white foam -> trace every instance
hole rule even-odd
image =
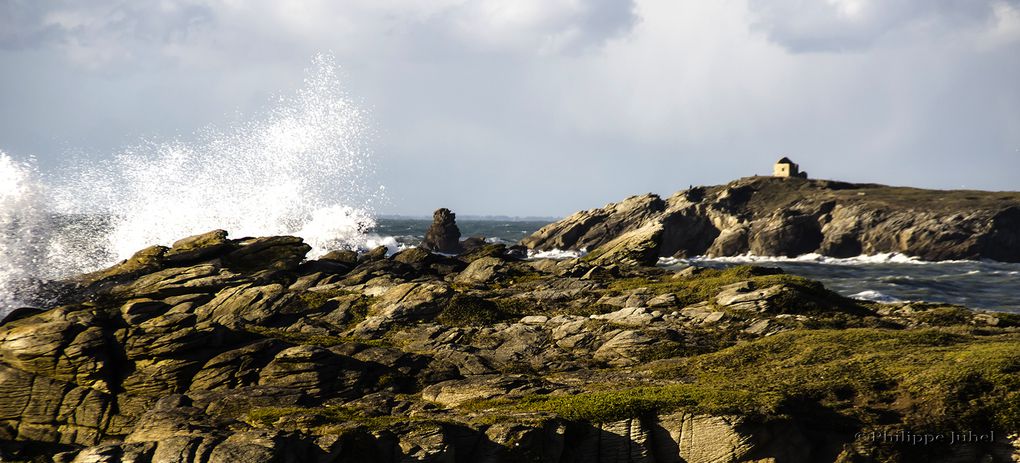
[[[408,247],[400,243],[393,236],[383,236],[374,234],[370,234],[365,237],[363,249],[373,249],[380,246],[383,246],[387,248],[387,254],[390,255],[408,248]]]
[[[581,251],[555,249],[544,251],[528,250],[528,259],[550,259],[563,260],[582,257],[587,254],[586,250],[579,250]]]
[[[37,183],[35,169],[31,162],[17,161],[0,150],[0,316],[22,303],[20,295],[26,282],[34,277],[37,269],[45,264],[45,241],[41,234],[44,229],[44,218],[39,207],[41,203],[41,186]]]
[[[866,290],[848,296],[852,298],[883,303],[889,303],[904,302],[901,300],[896,298],[882,293],[878,291],[870,290]]]
[[[871,255],[863,255],[847,258],[838,258],[826,256],[815,253],[810,253],[795,257],[775,256],[759,256],[748,254],[736,256],[720,257],[714,257],[700,256],[688,259],[666,258],[660,258],[660,265],[672,265],[703,262],[744,263],[791,262],[817,263],[835,265],[863,265],[886,264],[933,265],[956,263],[973,263],[977,261],[957,260],[933,261],[926,261],[916,257],[898,253],[882,253]]]

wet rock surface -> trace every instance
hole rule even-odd
[[[0,323],[0,461],[119,462],[397,462],[406,461],[679,462],[1014,461],[1018,457],[1020,316],[919,303],[882,305],[843,298],[812,281],[764,268],[688,269],[674,273],[648,266],[649,240],[663,235],[657,222],[589,258],[562,261],[522,260],[503,245],[484,245],[456,258],[414,248],[388,257],[384,249],[358,254],[340,251],[305,261],[308,246],[295,236],[231,239],[218,230],[143,251],[115,267],[74,280],[59,306],[27,310]],[[995,439],[947,447],[902,445],[865,438],[872,432],[916,427],[991,433]],[[618,210],[631,218],[667,205],[639,196]]]
[[[865,254],[900,253],[928,260],[985,259],[1020,263],[1020,193],[1003,192],[923,190],[912,188],[797,178],[748,177],[721,186],[697,187],[679,192],[666,199],[653,195],[635,196],[602,208],[582,211],[543,228],[521,242],[529,248],[540,250],[560,249],[599,252],[607,248],[609,243],[654,224],[661,225],[661,231],[652,241],[655,257],[732,256],[747,254],[790,257],[810,253],[842,258]]]

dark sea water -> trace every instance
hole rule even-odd
[[[1020,313],[1020,264],[978,261],[923,262],[900,255],[865,256],[847,259],[835,259],[814,255],[793,259],[758,257],[739,257],[714,259],[662,260],[659,265],[670,268],[694,265],[718,268],[748,263],[782,268],[786,272],[821,281],[829,288],[843,295],[883,302],[910,301],[923,301],[963,305],[972,308]],[[485,220],[457,220],[463,237],[479,235],[505,242],[516,242],[549,223],[544,221]],[[375,233],[396,237],[399,244],[418,245],[431,220],[419,219],[381,219]]]
[[[553,220],[518,220],[510,219],[500,220],[480,219],[470,220],[458,219],[457,224],[463,239],[473,236],[491,238],[495,241],[506,243],[515,243],[528,236]],[[415,246],[420,243],[426,231],[431,223],[431,219],[397,218],[383,218],[378,220],[374,233],[384,236],[391,236],[397,239],[398,243],[405,245]]]

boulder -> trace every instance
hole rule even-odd
[[[462,251],[460,240],[461,234],[455,220],[455,214],[447,208],[442,208],[435,211],[433,217],[433,222],[426,232],[422,246],[427,249],[437,252],[452,254],[456,254]]]
[[[624,234],[600,246],[584,257],[585,261],[592,265],[602,265],[607,266],[615,264],[626,266],[653,266],[657,263],[659,255],[658,251],[663,227],[661,223],[653,222],[642,227]]]
[[[510,276],[511,270],[504,260],[494,257],[483,257],[472,262],[453,279],[455,283],[470,285],[476,285],[494,282]]]
[[[640,307],[627,307],[607,314],[597,315],[591,315],[592,319],[604,320],[615,324],[635,326],[644,326],[659,318],[646,308]]]
[[[655,343],[655,339],[637,330],[624,330],[617,333],[596,350],[593,356],[595,360],[603,362],[613,366],[625,366],[637,364],[641,361],[641,354],[650,346]]]
[[[166,252],[164,256],[167,262],[178,263],[183,262],[194,261],[212,257],[231,247],[231,243],[226,239],[228,232],[224,230],[214,230],[209,232],[181,239],[173,243],[170,249]]]
[[[352,266],[358,265],[358,252],[351,250],[334,250],[336,251],[331,251],[319,257],[319,260],[332,261]]]
[[[304,260],[305,256],[311,249],[300,237],[288,236],[276,236],[274,237],[255,238],[240,241],[238,249],[229,253],[224,256],[224,263],[229,267],[244,270],[255,269],[278,270],[294,270]]]

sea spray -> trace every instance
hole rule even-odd
[[[33,288],[39,268],[45,266],[46,231],[45,216],[41,208],[43,195],[33,163],[29,161],[17,161],[5,152],[0,151],[0,317],[9,309],[25,303],[28,296],[26,292]]]
[[[278,97],[266,112],[226,128],[206,128],[187,140],[146,140],[103,160],[74,160],[74,165],[52,174],[44,186],[31,162],[20,162],[0,153],[0,269],[0,315],[29,299],[22,297],[38,281],[63,278],[107,266],[153,244],[169,245],[177,239],[215,229],[227,229],[232,238],[289,234],[303,237],[313,248],[310,257],[338,248],[363,248],[382,244],[395,249],[396,241],[368,234],[375,225],[373,206],[382,199],[382,187],[372,183],[374,168],[367,142],[370,135],[366,113],[353,102],[340,83],[336,63],[331,55],[318,55],[307,70],[303,87],[289,96]]]
[[[307,72],[303,87],[292,96],[279,98],[274,107],[262,115],[227,128],[207,128],[188,141],[148,141],[127,149],[105,162],[73,169],[61,184],[57,199],[63,211],[99,210],[111,217],[111,228],[104,238],[107,246],[118,260],[128,257],[137,250],[153,244],[168,244],[179,238],[219,228],[228,230],[232,237],[297,234],[313,245],[313,256],[335,248],[364,246],[367,231],[375,225],[372,208],[382,191],[369,182],[374,173],[367,141],[368,128],[364,111],[354,104],[339,83],[337,67],[330,55],[318,55]]]

